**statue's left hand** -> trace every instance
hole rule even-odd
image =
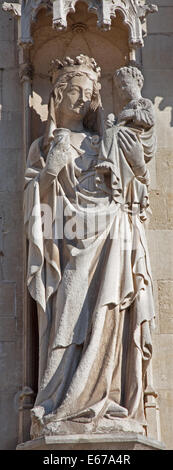
[[[146,167],[144,157],[143,147],[138,138],[131,130],[124,128],[120,128],[118,132],[118,139],[119,145],[122,150],[127,161],[136,175],[140,175],[142,176],[146,171]]]

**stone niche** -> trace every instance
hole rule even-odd
[[[31,23],[31,35],[33,44],[23,49],[23,64],[29,65],[30,88],[26,91],[24,85],[24,124],[25,134],[28,134],[28,145],[44,133],[46,123],[48,115],[48,103],[51,87],[49,72],[51,60],[56,58],[61,59],[66,56],[73,58],[81,54],[93,57],[101,68],[101,94],[105,117],[110,113],[118,114],[119,110],[118,98],[115,93],[113,83],[113,75],[116,69],[129,63],[135,56],[134,52],[137,44],[133,47],[130,43],[130,29],[120,11],[116,11],[116,15],[111,19],[111,28],[104,30],[98,28],[98,19],[96,14],[88,9],[88,3],[77,1],[73,12],[69,12],[67,16],[67,28],[60,31],[52,27],[52,12],[44,8],[40,8],[36,16],[36,21]],[[25,348],[25,366],[26,374],[24,380],[24,385],[31,386],[35,395],[37,392],[37,366],[31,363],[37,359],[38,341],[38,336],[37,332],[33,334],[33,326],[30,319],[30,312],[36,317],[36,306],[29,300],[25,314],[25,326],[27,332],[25,338],[26,343]],[[145,449],[164,448],[158,441],[158,433],[154,424],[152,435],[156,440],[147,441],[147,437],[138,435],[138,430],[134,431],[128,441],[124,442],[124,434],[120,428],[120,435],[112,437],[106,445],[108,449],[138,449]],[[68,442],[61,440],[59,448],[58,440],[48,443],[49,439],[25,444],[19,444],[18,449],[63,449],[62,445],[69,449],[82,448],[78,444],[83,445],[83,439],[80,443],[75,436]],[[150,407],[155,416],[150,420],[155,423],[158,419],[158,411],[155,404],[155,392],[150,388],[145,400],[149,407],[146,412],[148,424],[150,419]],[[21,441],[29,440],[29,430],[30,426],[29,411],[33,404],[29,404],[27,411],[22,413],[28,417],[23,419],[23,430],[21,430]],[[95,448],[100,449],[105,448],[105,441],[103,435],[98,437],[98,441]],[[89,437],[85,435],[86,448],[92,448]],[[25,112],[29,105],[28,122]],[[27,125],[31,129],[28,133]],[[24,144],[27,151],[26,141]],[[32,358],[30,352],[32,350]],[[74,442],[76,438],[78,442]]]
[[[44,124],[47,118],[47,106],[51,85],[48,73],[51,60],[57,57],[60,59],[66,56],[73,58],[81,53],[95,58],[102,71],[102,79],[101,81],[102,89],[101,93],[105,116],[109,113],[113,112],[117,115],[118,107],[117,98],[114,93],[112,79],[115,69],[129,63],[129,49],[128,38],[129,34],[127,25],[124,24],[122,16],[117,11],[116,18],[112,18],[112,25],[110,30],[106,31],[100,30],[97,25],[97,18],[96,14],[89,12],[86,3],[78,2],[74,13],[69,13],[67,17],[67,29],[64,31],[57,31],[52,28],[52,17],[43,9],[38,13],[36,23],[32,23],[32,31],[33,45],[30,50],[30,60],[33,67],[32,94],[30,99],[31,113],[31,142],[44,132]]]
[[[24,48],[23,53],[24,62],[29,63],[29,76],[32,77],[29,93],[24,89],[24,96],[25,104],[29,99],[29,119],[25,121],[25,111],[24,109],[25,135],[28,135],[28,147],[35,139],[44,134],[48,113],[48,105],[49,95],[52,87],[49,74],[50,64],[52,59],[57,58],[61,59],[66,56],[73,58],[82,53],[95,58],[97,63],[101,68],[101,94],[105,117],[111,112],[118,113],[118,101],[114,91],[113,82],[113,75],[116,69],[128,63],[130,51],[129,46],[129,28],[124,24],[122,16],[117,12],[116,17],[112,19],[112,26],[108,31],[104,31],[98,28],[96,14],[89,12],[86,3],[79,1],[76,5],[75,12],[67,14],[67,29],[64,31],[58,31],[52,28],[52,15],[43,8],[38,12],[36,20],[31,26],[31,33],[33,44],[30,48]],[[24,379],[25,385],[30,385],[36,394],[37,392],[37,378],[38,370],[37,366],[38,354],[38,333],[35,319],[37,315],[36,306],[27,293],[28,300],[25,315],[27,335],[26,333],[26,341],[26,376]],[[27,416],[24,426],[24,436],[29,437],[29,416]],[[28,415],[28,411],[24,411],[24,415]]]

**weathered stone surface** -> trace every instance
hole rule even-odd
[[[156,33],[160,34],[164,34],[164,32],[166,36],[173,31],[173,5],[169,6],[169,2],[166,1],[168,0],[165,0],[166,6],[164,10],[164,15],[163,12],[163,8],[159,8],[158,11],[157,15],[149,15],[147,22],[147,30],[149,36],[150,32],[152,34],[156,34]],[[156,3],[159,4],[159,2]]]
[[[13,203],[11,200],[11,192],[16,193],[16,191],[23,191],[23,181],[21,177],[22,170],[23,164],[22,157],[22,153],[21,149],[12,148],[14,149],[6,149],[0,150],[1,171],[0,174],[0,185],[1,191],[7,191],[5,195],[6,205],[6,211],[7,207],[10,201],[12,207]],[[19,199],[18,204],[20,204],[20,197]],[[6,174],[8,174],[8,178],[6,178]],[[4,198],[3,194],[1,197]],[[3,203],[0,203],[0,207],[1,205]],[[15,193],[14,196],[15,198]]]
[[[166,197],[167,213],[167,219],[168,219],[167,223],[169,228],[172,229],[173,229],[173,192],[167,192]]]
[[[159,395],[162,438],[172,450],[173,423],[172,374],[172,340],[173,336],[172,309],[173,302],[172,295],[173,279],[172,264],[173,228],[173,134],[172,130],[173,120],[172,68],[173,64],[172,53],[173,47],[172,0],[155,0],[160,7],[158,14],[148,17],[147,28],[149,34],[145,42],[145,48],[141,51],[145,82],[143,91],[145,96],[151,98],[155,106],[157,119],[158,151],[155,159],[147,166],[151,168],[151,193],[150,200],[153,213],[150,224],[149,243],[151,261],[154,278],[154,292],[156,312],[160,311],[156,321],[156,329],[154,337],[154,351],[153,372]],[[23,241],[22,212],[23,163],[21,151],[22,139],[22,116],[21,90],[18,79],[16,37],[17,39],[17,23],[7,14],[1,11],[0,16],[0,42],[1,50],[0,67],[5,67],[0,85],[0,127],[0,158],[1,162],[0,181],[0,217],[2,221],[2,232],[0,238],[0,279],[1,277],[1,264],[3,264],[3,276],[8,282],[0,284],[0,338],[3,342],[1,361],[3,374],[0,387],[5,387],[0,396],[2,424],[0,434],[0,445],[2,449],[14,449],[17,442],[18,426],[18,415],[14,408],[14,396],[21,383],[21,373],[23,350],[21,344],[15,348],[15,328],[17,324],[17,335],[22,333],[22,322],[24,297],[23,278],[24,258],[22,254]],[[37,22],[34,26],[34,39],[36,47],[30,50],[35,68],[33,84],[33,97],[31,103],[34,109],[32,119],[33,139],[38,137],[44,129],[42,122],[47,119],[47,105],[50,88],[49,80],[46,74],[50,59],[67,51],[67,55],[85,52],[89,55],[95,48],[98,56],[97,60],[102,67],[106,64],[102,85],[103,100],[106,113],[112,111],[112,103],[114,99],[114,112],[117,105],[117,98],[111,95],[112,85],[111,73],[107,75],[106,66],[112,71],[128,61],[128,44],[124,26],[116,19],[116,26],[112,31],[104,33],[95,32],[96,16],[89,13],[87,17],[93,29],[76,35],[75,40],[70,28],[68,37],[61,33],[58,37],[51,27],[51,19],[41,13]],[[71,24],[77,22],[77,16],[69,14]],[[1,255],[1,248],[5,249],[5,254]],[[49,443],[53,451],[55,443]],[[15,301],[15,284],[16,286],[16,304]],[[162,334],[159,340],[159,330]]]
[[[145,79],[144,86],[144,95],[146,96],[150,96],[154,101],[157,96],[162,98],[160,101],[160,107],[163,111],[166,106],[170,106],[172,102],[172,71],[169,67],[169,65],[163,70],[158,71],[151,67],[144,70]],[[169,144],[167,141],[167,146],[169,146]],[[166,86],[165,88],[165,84],[166,82]]]
[[[152,273],[154,280],[161,279],[165,280],[168,279],[173,279],[173,232],[170,230],[148,230],[147,235],[150,257]]]
[[[168,225],[167,211],[167,207],[165,195],[162,191],[154,190],[150,192],[150,206],[152,211],[152,215],[150,218],[149,228],[152,229],[165,229]]]
[[[2,112],[2,117],[2,118],[7,120],[7,112],[9,112],[9,121],[10,119],[10,112],[19,113],[19,115],[21,114],[22,102],[22,90],[20,81],[18,68],[14,68],[16,69],[7,69],[3,70],[2,79],[2,85],[3,87],[2,92],[2,96],[3,104],[2,111],[3,111],[4,108],[4,116]],[[11,119],[14,119],[13,114],[11,114]],[[15,88],[15,92],[14,94],[14,90]],[[6,116],[5,114],[6,111]]]
[[[155,318],[155,323],[154,334],[158,333],[160,332],[160,328],[159,313],[159,308],[158,291],[158,282],[157,280],[153,280],[153,291],[154,299],[155,313],[156,317]]]
[[[15,318],[11,318],[7,316],[1,316],[0,329],[0,341],[15,341],[16,339],[17,325],[17,321]],[[8,299],[7,301],[7,307],[8,305]]]
[[[14,41],[14,19],[8,14],[4,14],[4,12],[2,12],[2,7],[0,2],[1,9],[0,22],[0,41],[9,41]]]
[[[11,450],[15,449],[16,446],[18,441],[18,414],[15,405],[15,396],[17,389],[16,391],[12,391],[6,390],[3,394],[1,391],[0,402],[0,408],[1,424],[2,428],[0,443],[0,450]]]
[[[156,165],[157,177],[158,187],[166,194],[167,192],[170,193],[172,192],[173,182],[173,147],[165,148],[165,149],[161,147],[161,148],[158,149],[156,159]]]
[[[170,7],[168,6],[172,6],[172,0],[156,0],[157,5],[160,7],[164,8],[164,9],[160,10],[162,11],[162,15],[164,15],[165,12],[165,8]]]
[[[158,281],[158,295],[159,305],[160,331],[163,335],[163,333],[168,334],[173,334],[173,281],[167,280],[165,281]]]
[[[159,394],[160,420],[161,418],[161,437],[162,441],[166,443],[167,449],[172,450],[173,450],[173,443],[172,439],[173,433],[173,393],[171,389],[165,390],[162,389]]]
[[[146,262],[148,256],[147,249],[142,241],[144,236],[139,219],[138,228],[140,235],[133,260],[132,245],[126,255],[126,242],[131,229],[130,218],[124,219],[124,211],[117,215],[117,205],[112,196],[111,207],[105,196],[111,192],[110,187],[99,176],[110,175],[109,185],[114,177],[114,172],[124,195],[123,204],[128,206],[130,191],[132,195],[132,204],[137,202],[141,207],[148,194],[148,178],[142,145],[148,160],[155,154],[154,111],[152,102],[140,95],[144,78],[138,68],[130,65],[118,68],[114,75],[114,83],[120,106],[118,117],[118,139],[113,124],[105,132],[103,138],[99,138],[100,130],[99,121],[103,124],[99,92],[97,96],[98,105],[93,109],[94,85],[99,91],[101,71],[95,60],[83,54],[75,57],[56,58],[52,63],[51,72],[54,94],[50,94],[50,103],[47,124],[48,131],[43,140],[43,147],[48,149],[46,165],[42,170],[40,146],[37,139],[31,146],[27,160],[25,200],[25,220],[29,220],[28,240],[29,246],[27,284],[30,294],[37,303],[38,313],[41,307],[46,314],[48,306],[46,293],[51,289],[52,295],[51,315],[48,319],[48,326],[45,333],[44,316],[40,315],[39,328],[39,364],[40,384],[36,400],[32,413],[31,435],[34,438],[44,434],[61,434],[61,420],[70,433],[69,419],[76,422],[89,421],[88,427],[83,425],[84,433],[96,424],[101,433],[110,432],[116,422],[110,418],[144,415],[143,399],[139,398],[141,393],[143,364],[141,350],[131,352],[136,347],[132,339],[139,324],[141,337],[137,341],[141,345],[145,343],[145,334],[149,339],[149,325],[147,320],[154,316],[153,300],[151,290],[151,278],[149,266]],[[42,243],[46,254],[46,239],[38,222],[46,193],[51,202],[51,210],[56,202],[52,189],[55,182],[61,188],[61,170],[63,170],[63,186],[60,190],[68,209],[73,204],[75,216],[79,214],[81,224],[86,205],[88,209],[85,214],[92,226],[92,244],[90,235],[85,228],[82,238],[76,226],[73,254],[68,248],[66,240],[72,236],[66,232],[67,226],[73,221],[70,215],[66,225],[66,212],[63,213],[65,223],[62,249],[56,239],[52,241],[52,262],[60,271],[63,281],[57,286],[57,270],[50,271],[50,262],[39,247]],[[128,295],[133,326],[127,330],[126,319],[122,330],[117,332],[114,322],[108,326],[107,319],[112,320],[107,311],[112,298],[113,318],[122,321],[123,317],[119,312],[126,301],[126,291]],[[125,352],[124,330],[127,331],[129,345],[133,345],[128,351],[128,367],[124,371],[125,363],[123,359]],[[111,241],[110,226],[107,221],[112,204],[114,208],[112,221],[115,230]],[[94,229],[97,207],[101,221],[100,237]],[[83,188],[78,180],[78,164],[80,173],[84,172],[85,205],[83,205]],[[93,137],[89,111],[94,113],[97,127]],[[139,138],[132,140],[124,126],[132,124],[133,131]],[[140,293],[141,285],[138,278],[144,278],[146,305]],[[136,310],[133,301],[138,294],[139,300],[139,317],[136,321]],[[98,163],[93,167],[94,178],[92,184],[89,161],[94,164],[93,155]],[[57,265],[57,248],[64,262],[63,269]],[[87,349],[77,349],[76,345],[85,344],[85,330],[88,338]],[[36,221],[33,213],[35,200],[38,200],[38,215]],[[66,164],[71,174],[75,174],[75,186],[73,179],[67,179]],[[126,432],[129,432],[129,419],[122,419],[121,426],[127,425]],[[103,210],[108,215],[104,223],[100,206],[101,197]],[[94,262],[97,267],[102,263],[102,270],[90,271]],[[75,158],[76,151],[80,154],[85,149],[82,161]],[[144,195],[141,201],[141,191],[138,181],[142,180]],[[55,326],[52,331],[52,317],[62,319],[55,322]],[[104,416],[109,417],[102,428],[100,422]],[[52,347],[55,343],[67,347],[62,349]],[[73,365],[69,374],[67,356]],[[121,151],[121,159],[117,159],[117,146]],[[110,256],[102,257],[105,250],[111,252]],[[105,320],[97,326],[97,317]],[[120,390],[120,395],[115,396],[113,389]],[[46,214],[45,223],[52,223]],[[93,305],[93,289],[95,293],[95,304]],[[126,183],[130,188],[126,196]],[[139,270],[136,275],[136,267],[139,261]],[[62,89],[61,80],[67,85]],[[61,102],[54,97],[61,95]],[[121,244],[114,241],[121,237]],[[88,329],[92,328],[92,333],[88,336]],[[51,135],[53,146],[49,147]],[[41,273],[46,270],[46,279]],[[109,280],[112,271],[113,283]],[[131,390],[135,390],[131,401]],[[122,231],[122,238],[119,229],[119,223]],[[49,356],[46,348],[49,344]],[[39,173],[39,179],[34,177]],[[89,305],[87,312],[85,304]],[[120,396],[126,397],[121,401]],[[76,197],[78,202],[76,211]],[[96,331],[100,338],[95,336]],[[97,187],[97,179],[100,183]],[[131,426],[135,428],[135,422]]]
[[[91,0],[87,0],[89,10],[94,10],[94,12],[97,16],[97,26],[103,30],[101,31],[109,31],[111,28],[111,23],[112,17],[116,17],[116,8],[122,14],[129,27],[129,43],[138,47],[138,46],[143,45],[142,31],[142,27],[140,19],[144,19],[147,13],[157,11],[157,7],[152,5],[139,5],[138,1],[134,0],[126,0],[125,9],[121,1],[117,0],[116,5],[114,0],[100,0],[99,5]],[[45,6],[44,2],[41,0],[35,5],[29,0],[26,7],[23,7],[21,13],[21,38],[22,44],[32,44],[32,24],[34,17],[35,19],[37,9],[43,5]],[[62,30],[67,29],[67,16],[71,11],[73,5],[73,11],[75,11],[77,0],[73,0],[73,4],[68,0],[66,1],[64,6],[64,2],[59,1],[53,4],[52,15],[53,15],[52,22],[53,29]]]
[[[16,315],[16,286],[14,282],[7,282],[3,281],[5,282],[0,282],[0,315],[5,315],[15,317]]]
[[[149,171],[150,175],[150,192],[151,190],[155,190],[157,189],[157,185],[156,170],[156,157],[155,155],[147,165],[147,167]]]
[[[19,235],[18,231],[14,232],[5,233],[3,242],[4,252],[3,266],[4,272],[4,279],[8,279],[8,280],[12,281],[15,279],[19,280],[20,278],[20,282],[21,282],[23,270],[23,265],[24,261],[23,252],[24,247],[23,246],[23,240],[22,235],[23,234]]]
[[[158,148],[163,147],[167,148],[169,144],[170,148],[172,144],[173,146],[173,135],[171,127],[172,125],[172,116],[173,98],[169,99],[169,105],[165,104],[163,99],[159,97],[156,97],[155,102],[156,116],[157,122],[156,126],[158,141]]]
[[[23,193],[24,192],[20,191],[15,192],[6,190],[1,192],[0,203],[0,216],[1,214],[3,224],[2,225],[2,229],[4,234],[4,238],[10,232],[16,232],[16,219],[18,222],[18,227],[22,228],[23,224],[22,214],[23,200]],[[10,157],[11,157],[11,152],[9,153]],[[22,232],[21,235],[23,237]],[[5,150],[4,153],[5,155]],[[8,169],[8,164],[7,167]],[[22,174],[21,177],[23,176]]]
[[[172,69],[173,67],[173,58],[171,53],[172,47],[172,36],[167,34],[161,35],[162,34],[157,34],[157,39],[156,41],[155,35],[150,35],[152,36],[146,38],[145,41],[145,48],[144,48],[142,53],[143,57],[143,65],[144,69],[154,69],[159,71],[160,74],[162,70],[167,69]]]
[[[129,434],[117,433],[119,434],[101,435],[103,436],[97,434],[93,435],[89,434],[84,436],[78,435],[74,436],[46,436],[23,443],[17,446],[17,450],[74,450],[115,450],[148,450],[165,449],[164,444],[153,439],[147,439],[146,437],[139,435],[135,433],[127,433]]]
[[[173,340],[173,336],[170,332],[170,334],[163,334],[157,335],[153,338],[154,342],[153,368],[154,372],[154,379],[155,387],[158,392],[163,390],[165,391],[169,391],[173,390],[173,375],[172,360]]]
[[[22,382],[22,378],[21,349],[22,343],[20,338],[18,337],[17,341],[0,341],[0,363],[1,375],[0,390],[0,394],[2,395],[7,392],[18,390],[20,387]]]
[[[6,68],[13,67],[16,65],[15,58],[15,45],[9,41],[3,41],[3,48],[1,49],[0,64],[0,68]]]
[[[1,149],[21,148],[22,136],[22,118],[21,111],[15,112],[11,111],[7,112],[9,110],[4,110],[5,111],[5,118],[1,120],[0,135]],[[7,125],[8,127],[8,133],[7,130]],[[3,108],[2,107],[2,111],[3,113]]]

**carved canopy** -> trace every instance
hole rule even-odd
[[[116,13],[119,12],[122,16],[123,22],[128,26],[129,34],[129,46],[132,48],[136,48],[143,45],[142,30],[142,22],[147,14],[157,11],[157,6],[150,4],[145,5],[145,0],[83,0],[88,6],[88,10],[94,12],[98,18],[97,23],[98,27],[105,31],[111,29],[111,20],[116,17]],[[52,26],[58,30],[64,30],[67,26],[67,17],[68,13],[75,12],[75,8],[78,0],[22,0],[22,5],[14,3],[3,3],[3,9],[7,11],[12,11],[15,16],[21,16],[21,39],[20,41],[23,46],[32,44],[33,40],[31,34],[31,23],[36,20],[37,15],[40,9],[44,8],[51,11],[53,16]]]

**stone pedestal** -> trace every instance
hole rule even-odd
[[[57,451],[68,450],[78,450],[76,451],[85,450],[154,450],[164,450],[165,448],[164,444],[158,441],[146,437],[136,433],[132,433],[117,433],[106,435],[96,434],[92,434],[84,435],[78,434],[53,436],[44,436],[22,443],[17,446],[17,450],[52,450]]]

